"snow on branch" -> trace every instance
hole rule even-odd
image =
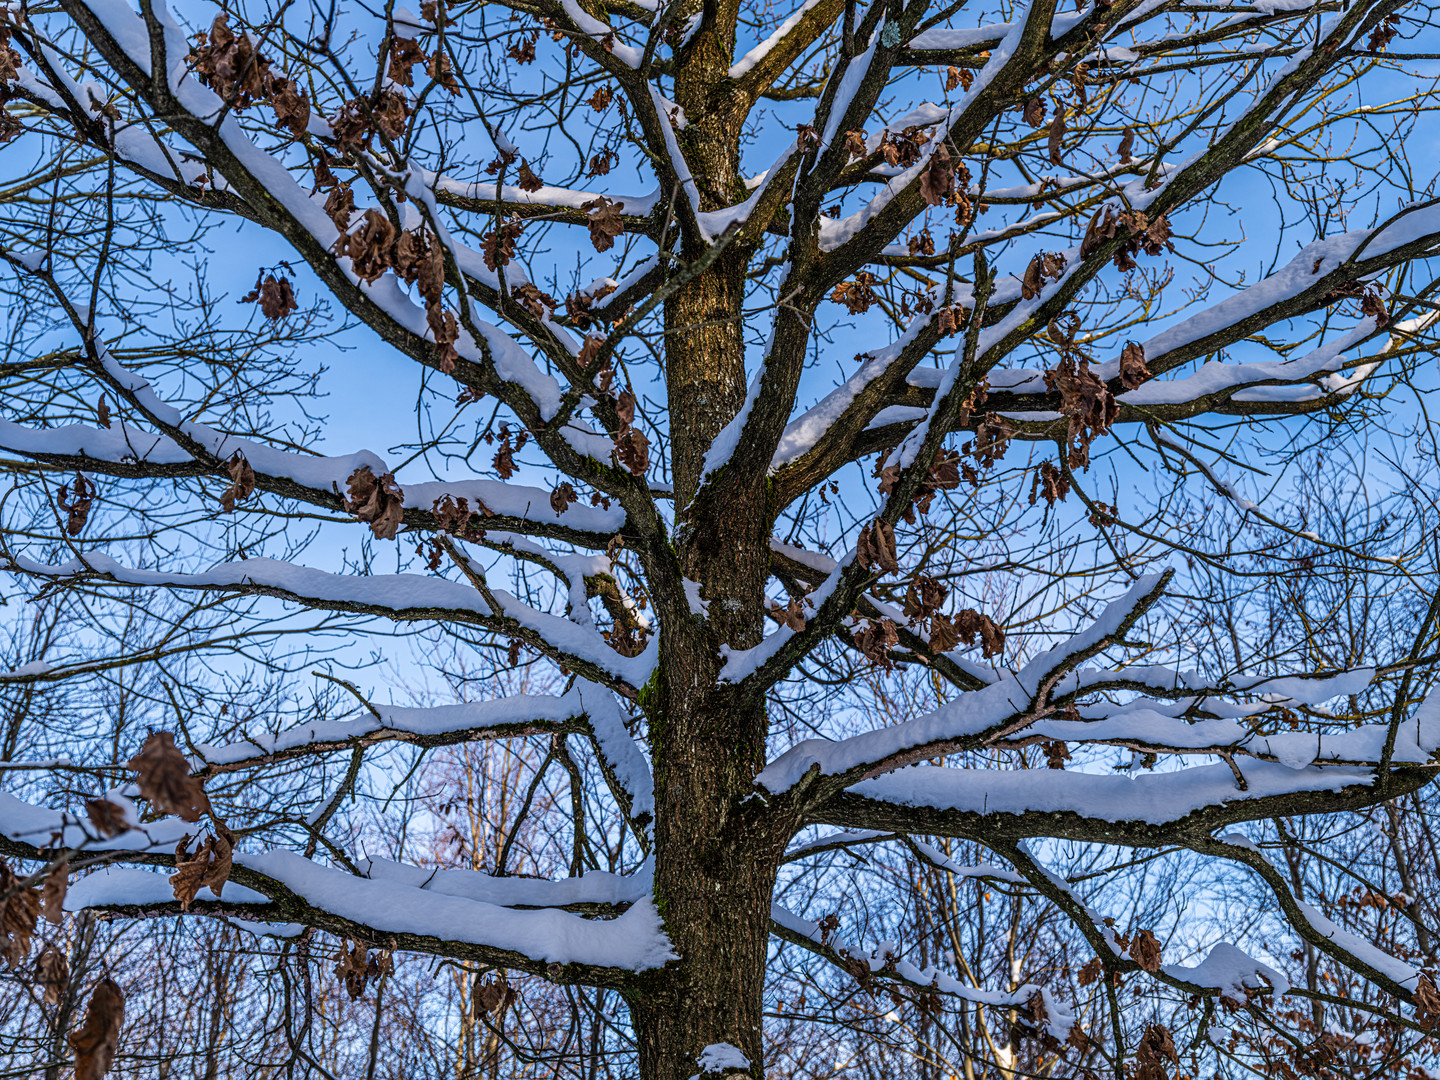
[[[1067,837],[1136,845],[1176,843],[1206,851],[1216,846],[1209,834],[1227,824],[1309,811],[1312,806],[1334,810],[1370,805],[1383,792],[1398,793],[1415,789],[1431,780],[1440,746],[1440,691],[1433,691],[1396,731],[1392,772],[1380,773],[1390,726],[1374,724],[1331,735],[1288,733],[1267,736],[1247,735],[1241,740],[1254,758],[1240,762],[1228,747],[1212,745],[1195,749],[1225,759],[1222,763],[1142,772],[1133,776],[1065,770],[1014,770],[917,765],[852,784],[813,814],[812,821],[853,829],[916,831],[965,837],[985,843],[996,838]],[[1121,706],[1122,727],[1149,732],[1163,751],[1185,745],[1168,719]],[[1071,722],[1064,732],[1054,729],[1055,721],[1033,726],[1035,736],[1072,734],[1092,728],[1095,742],[1115,733],[1100,707],[1100,719]],[[1347,691],[1357,676],[1353,673],[1332,681],[1309,697]],[[1239,859],[1229,844],[1222,853]],[[1275,760],[1257,760],[1264,753]]]
[[[256,734],[235,742],[195,745],[194,750],[198,775],[207,776],[305,756],[337,752],[389,741],[425,746],[447,745],[481,739],[514,737],[542,732],[586,731],[585,715],[579,693],[572,691],[562,696],[522,695],[493,700],[420,708],[375,704],[377,716],[366,713],[353,720],[318,720],[275,734]]]
[[[1350,767],[1296,769],[1276,763],[1257,761],[1238,764],[1247,786],[1239,790],[1233,770],[1226,764],[1205,765],[1132,777],[1122,774],[1098,775],[1069,770],[964,769],[918,765],[849,786],[847,793],[860,801],[978,816],[998,823],[1004,817],[1032,818],[1073,816],[1091,822],[1145,826],[1172,826],[1217,807],[1225,807],[1226,822],[1266,816],[1275,797],[1307,792],[1334,792],[1357,786],[1369,788],[1375,779],[1373,769]],[[1237,804],[1260,803],[1252,815]]]
[[[303,190],[282,162],[256,145],[223,100],[192,76],[184,59],[190,49],[183,30],[163,7],[154,12],[154,29],[123,0],[74,0],[65,7],[103,54],[136,89],[173,109],[172,126],[194,144],[206,147],[208,163],[223,173],[230,188],[298,250],[324,280],[360,309],[418,342],[434,342],[425,308],[409,296],[392,273],[366,283],[356,274],[348,255],[337,258],[330,252],[340,232],[319,201]],[[500,385],[496,388],[518,412],[544,423],[554,418],[560,409],[560,388],[554,377],[542,371],[514,338],[491,324],[466,318],[453,346],[462,361],[493,372]],[[437,348],[412,348],[437,364]],[[153,72],[156,62],[166,71],[163,88]]]
[[[1160,596],[1168,575],[1142,577],[1123,597],[1110,605],[1091,625],[994,684],[960,695],[921,718],[838,741],[805,740],[770,762],[756,777],[757,786],[775,794],[792,788],[813,769],[819,776],[855,779],[866,773],[892,769],[936,754],[984,744],[1022,729],[1049,708],[1048,698],[1059,681],[1079,663],[1116,641]],[[789,631],[781,630],[770,636],[775,638]]]
[[[598,633],[564,617],[541,612],[501,589],[488,589],[484,597],[476,589],[451,581],[411,574],[381,575],[338,575],[277,560],[260,558],[220,565],[198,575],[128,568],[102,552],[87,552],[63,564],[49,565],[16,555],[15,569],[38,576],[77,581],[103,580],[123,584],[271,596],[313,608],[408,620],[453,619],[521,638],[576,670],[586,670],[605,683],[615,682],[630,693],[647,681],[658,653],[658,638],[653,638],[645,651],[631,658],[617,654]]]
[[[146,383],[115,365],[113,374],[126,376],[125,384],[145,410],[173,427],[177,437],[148,431],[117,420],[109,429],[75,425],[38,429],[0,419],[0,448],[63,467],[114,473],[123,476],[178,476],[220,474],[224,464],[239,453],[255,475],[255,487],[320,505],[335,506],[355,470],[369,469],[377,477],[390,471],[383,459],[368,450],[337,456],[306,455],[287,451],[180,418],[174,409],[160,402]],[[555,534],[602,544],[625,526],[626,514],[619,506],[608,509],[576,501],[557,513],[551,502],[551,493],[541,488],[483,478],[440,481],[400,482],[407,519],[433,521],[433,507],[447,496],[465,500],[498,527]]]
[[[651,898],[649,863],[631,878],[600,872],[560,881],[500,878],[469,871],[443,871],[374,860],[363,863],[367,877],[329,867],[289,851],[235,854],[223,904],[263,920],[301,923],[377,942],[395,935],[405,948],[454,956],[467,952],[511,967],[607,983],[602,971],[635,972],[656,968],[674,957]],[[140,825],[109,839],[99,838],[72,815],[32,805],[0,791],[0,834],[9,853],[33,859],[41,848],[83,848],[147,862],[174,863],[169,851],[195,827],[173,817]],[[112,866],[81,878],[70,890],[66,908],[178,910],[171,883],[164,874]],[[568,906],[614,908],[619,916],[595,921],[561,909]],[[567,973],[553,966],[585,968]]]

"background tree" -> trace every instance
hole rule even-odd
[[[151,681],[139,721],[10,744],[14,792],[0,795],[7,959],[28,964],[39,911],[120,915],[217,914],[276,939],[284,1068],[374,1072],[396,956],[434,956],[491,1041],[460,1069],[496,1071],[500,1055],[582,1071],[628,1054],[644,1080],[768,1070],[767,1023],[835,1023],[866,1069],[907,1057],[920,1073],[1189,1074],[1225,1055],[1270,1069],[1327,1069],[1326,1010],[1378,1025],[1368,1044],[1393,1065],[1440,1016],[1424,906],[1408,894],[1359,936],[1312,906],[1367,813],[1397,814],[1433,778],[1435,594],[1429,499],[1435,452],[1425,411],[1440,209],[1404,147],[1434,137],[1430,9],[1400,2],[1208,8],[1173,0],[998,7],[817,0],[788,13],[727,3],[530,2],[310,9],[64,0],[55,8],[7,11],[0,51],[10,188],[0,252],[11,272],[4,556],[21,592],[66,606],[75,636],[2,677],[22,695],[106,672]],[[1325,633],[1195,634],[1260,602],[1213,582],[1317,573],[1335,588],[1425,613],[1385,616],[1382,657]],[[1292,498],[1317,447],[1373,459],[1395,533],[1322,531]],[[103,979],[71,1041],[79,1069],[105,1071],[118,1033],[118,988]],[[341,989],[374,1017],[359,1053],[314,1034],[339,1016]],[[1272,931],[1302,942],[1296,971],[1340,970],[1364,992],[1287,977]],[[459,704],[431,701],[409,672],[446,655]],[[1390,824],[1391,843],[1364,850],[1403,877],[1422,842]],[[1221,918],[1240,888],[1273,926]],[[1268,219],[1224,221],[1274,184]],[[773,977],[777,950],[808,965],[795,987]],[[1241,229],[1264,233],[1274,257],[1252,268]],[[359,345],[329,384],[311,358]],[[329,385],[346,395],[327,424],[310,399]],[[1276,509],[1230,475],[1258,469]],[[234,1009],[215,967],[212,1017]],[[61,987],[53,955],[27,985]],[[256,274],[238,309],[216,298]],[[422,798],[416,776],[465,800]],[[521,977],[557,988],[516,997]],[[878,1019],[915,1033],[879,1040]]]

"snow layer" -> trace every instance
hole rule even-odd
[[[1282,764],[1259,761],[1236,762],[1248,785],[1241,792],[1228,765],[1218,764],[1134,776],[1089,774],[1066,770],[985,770],[914,766],[854,785],[847,790],[864,797],[896,805],[983,814],[1072,813],[1094,820],[1162,825],[1176,822],[1206,807],[1307,791],[1337,791],[1356,786],[1370,786],[1374,779],[1374,769],[1342,767],[1292,769]]]
[[[1275,969],[1252,958],[1231,943],[1223,942],[1213,947],[1206,959],[1196,966],[1167,965],[1162,968],[1164,974],[1196,985],[1219,990],[1222,996],[1242,1005],[1247,999],[1246,990],[1260,989],[1266,980],[1274,987],[1276,996],[1282,996],[1288,992],[1290,984],[1287,978]]]

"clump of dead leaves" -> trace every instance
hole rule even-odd
[[[392,949],[377,950],[372,956],[365,942],[351,941],[347,939],[341,946],[335,958],[334,971],[337,978],[342,984],[351,1000],[356,1000],[361,997],[370,982],[378,982],[393,971]]]
[[[1139,1066],[1135,1080],[1169,1080],[1166,1062],[1173,1066],[1179,1064],[1179,1057],[1170,1032],[1164,1025],[1150,1024],[1146,1028],[1137,1048],[1136,1059]]]
[[[272,72],[270,60],[255,49],[254,43],[246,33],[236,34],[229,26],[227,17],[222,14],[214,20],[208,33],[204,31],[197,33],[187,63],[200,81],[214,91],[231,108],[241,112],[258,101],[266,101],[274,111],[276,122],[288,130],[293,139],[301,139],[306,135],[312,111],[308,98],[295,80]]]
[[[93,505],[97,488],[83,474],[77,471],[73,482],[60,487],[57,494],[57,501],[59,508],[67,514],[66,531],[69,536],[76,536],[83,530]]]
[[[1067,418],[1068,463],[1073,468],[1088,468],[1090,460],[1089,447],[1094,440],[1110,430],[1118,416],[1119,406],[1108,386],[1093,371],[1077,337],[1080,329],[1080,319],[1072,313],[1064,313],[1051,320],[1048,326],[1049,340],[1059,349],[1061,356],[1058,364],[1044,373],[1046,388],[1060,396],[1059,412]],[[1142,346],[1131,340],[1121,352],[1119,376],[1123,387],[1133,389],[1150,377]]]
[[[208,814],[212,822],[211,833],[192,853],[189,847],[192,837],[188,834],[181,839],[175,851],[175,872],[169,879],[175,897],[186,912],[200,889],[209,887],[218,898],[230,873],[234,842],[233,834],[214,813],[200,779],[192,775],[188,761],[175,745],[170,732],[155,732],[148,737],[141,752],[131,759],[129,766],[137,772],[137,782],[142,797],[148,800],[157,812],[175,814],[188,823],[198,822],[202,814]],[[91,803],[92,822],[96,821],[95,803]]]
[[[27,884],[28,879],[14,872],[4,861],[0,859],[0,954],[11,971],[27,959],[41,918],[56,926],[61,923],[70,870],[68,860],[62,857],[56,860],[45,873],[39,884]],[[54,945],[46,944],[39,955],[35,967],[36,983],[43,988],[44,1000],[50,1004],[57,1004],[69,983],[68,961]]]
[[[214,818],[212,833],[191,853],[189,846],[192,838],[188,834],[182,838],[175,850],[176,872],[169,879],[175,898],[180,902],[182,911],[187,911],[201,888],[208,888],[219,898],[231,870],[234,844],[234,836],[219,818]]]
[[[384,212],[373,207],[365,210],[353,232],[350,227],[356,211],[353,193],[347,184],[340,183],[329,193],[324,209],[340,233],[331,249],[335,255],[349,258],[355,275],[370,284],[390,270],[403,282],[413,285],[425,304],[427,324],[437,348],[437,366],[445,373],[452,373],[459,355],[454,346],[460,334],[455,314],[442,304],[446,271],[445,248],[437,235],[423,226],[415,230],[400,230]],[[519,223],[502,225],[503,239],[498,246],[493,232],[482,238],[486,264],[492,269],[512,259],[514,240],[519,236]]]
[[[27,887],[22,884],[24,879],[15,874],[5,862],[0,861],[0,913],[0,952],[9,968],[13,970],[29,956],[32,939],[35,934],[41,905],[41,888],[33,886]]]
[[[403,490],[398,486],[392,473],[386,472],[377,478],[369,465],[358,467],[347,479],[346,511],[354,515],[360,522],[368,524],[376,539],[394,539],[402,520],[403,514]]]
[[[1174,249],[1167,216],[1162,214],[1152,219],[1145,212],[1129,210],[1117,211],[1114,206],[1107,204],[1094,213],[1080,245],[1080,258],[1085,259],[1108,241],[1118,238],[1123,242],[1115,249],[1113,258],[1115,267],[1125,273],[1139,266],[1134,257],[1141,252],[1153,257]]]
[[[282,274],[279,278],[273,273],[266,274],[262,271],[250,293],[240,299],[239,303],[251,303],[258,302],[265,318],[272,321],[282,320],[299,308],[290,279]]]

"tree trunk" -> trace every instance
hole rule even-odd
[[[772,896],[779,860],[789,834],[777,823],[761,826],[752,781],[765,760],[767,721],[764,700],[742,701],[719,681],[723,648],[750,649],[762,640],[772,518],[765,476],[725,476],[698,499],[709,447],[743,407],[747,389],[743,322],[747,256],[733,248],[666,300],[665,370],[677,525],[676,550],[686,578],[699,583],[708,618],[693,619],[684,597],[665,598],[657,676],[640,700],[648,719],[655,786],[655,899],[678,958],[630,1003],[643,1080],[686,1080],[701,1071],[695,1058],[708,1046],[726,1042],[744,1053],[754,1077],[763,1077],[762,1013]],[[728,75],[735,44],[735,0],[696,5],[702,21],[676,60],[675,98],[688,122],[678,133],[698,189],[702,210],[716,210],[746,197],[739,176],[739,141],[744,117]]]
[[[779,859],[788,835],[773,823],[761,828],[752,780],[765,761],[767,722],[764,700],[741,700],[719,680],[723,646],[745,650],[762,639],[771,519],[764,477],[725,477],[719,488],[696,500],[707,447],[740,410],[746,390],[740,308],[744,287],[744,261],[723,259],[677,292],[667,304],[667,370],[677,512],[677,555],[687,577],[699,583],[708,619],[692,618],[684,597],[669,597],[661,625],[660,660],[656,677],[640,699],[649,723],[656,802],[656,904],[679,959],[656,979],[650,992],[630,998],[643,1080],[687,1080],[700,1071],[695,1058],[710,1044],[731,1043],[750,1060],[752,1076],[763,1076],[762,1013],[771,901]]]
[[[764,707],[736,708],[722,695],[690,680],[694,666],[661,661],[665,676],[658,689],[663,708],[664,749],[656,764],[656,901],[679,960],[668,968],[655,992],[631,1001],[644,1080],[687,1080],[699,1071],[695,1059],[707,1045],[726,1042],[740,1049],[750,1061],[752,1076],[763,1076],[762,1011],[771,899],[784,836],[772,829],[764,832],[755,821],[758,803],[744,801],[752,789],[757,746],[763,745]]]

